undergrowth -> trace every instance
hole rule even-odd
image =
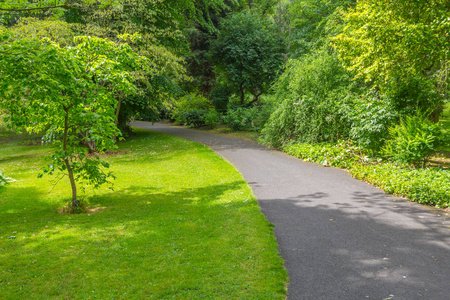
[[[309,161],[327,166],[342,168],[349,170],[350,174],[358,179],[364,180],[383,189],[388,193],[407,198],[413,201],[442,208],[448,208],[450,205],[450,172],[441,168],[432,167],[426,168],[414,168],[403,165],[403,166],[371,159],[367,155],[361,148],[355,146],[350,143],[341,142],[336,145],[330,144],[307,144],[303,143],[290,145],[284,148],[285,152],[293,156]]]

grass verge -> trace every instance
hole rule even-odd
[[[91,207],[91,213],[79,215],[63,215],[56,211],[69,200],[70,188],[66,178],[53,185],[49,178],[37,179],[37,173],[45,164],[44,158],[51,152],[47,146],[24,146],[22,138],[0,135],[0,170],[17,181],[0,189],[0,298],[7,299],[235,299],[285,299],[287,275],[278,252],[272,228],[262,214],[252,192],[239,173],[228,163],[202,145],[165,135],[139,130],[138,135],[121,144],[118,154],[105,157],[117,177],[114,191],[106,189],[93,190],[87,189],[83,200]]]

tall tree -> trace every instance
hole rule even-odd
[[[284,40],[278,33],[276,27],[267,20],[249,12],[244,11],[233,15],[223,20],[220,33],[211,50],[212,56],[216,62],[217,71],[223,74],[229,83],[231,83],[239,94],[241,99],[241,104],[244,104],[246,92],[250,92],[253,96],[253,102],[257,102],[262,94],[268,91],[271,83],[276,77],[284,61],[283,55],[286,51],[286,44]]]
[[[295,58],[328,45],[330,36],[333,36],[341,30],[338,19],[339,15],[348,8],[355,4],[356,0],[339,0],[335,1],[323,0],[302,0],[298,1],[291,1],[285,4],[288,15],[289,13],[288,21],[292,31],[291,38],[291,57]]]
[[[424,1],[410,0],[401,1],[389,0],[360,0],[355,9],[350,9],[345,15],[344,19],[347,23],[343,33],[333,39],[334,47],[338,50],[339,56],[347,68],[382,92],[392,98],[397,109],[406,113],[410,113],[418,109],[425,110],[432,110],[435,121],[442,109],[442,102],[448,98],[450,54],[450,2],[443,0]]]

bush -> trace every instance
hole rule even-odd
[[[307,143],[336,142],[341,139],[347,139],[350,131],[350,125],[345,115],[340,109],[351,97],[354,86],[349,73],[343,68],[336,56],[325,50],[321,50],[309,55],[306,55],[299,60],[292,59],[288,63],[286,69],[274,86],[276,92],[275,98],[279,104],[277,108],[270,118],[262,132],[262,141],[279,149],[291,141]]]
[[[306,144],[308,143],[293,144],[286,147],[283,150],[290,155],[300,158],[306,161],[314,162],[326,166],[336,167],[350,169],[352,165],[358,162],[365,163],[369,161],[367,154],[362,148],[354,145],[349,141],[340,141],[339,143],[334,145],[329,143],[317,144]]]
[[[372,155],[374,155],[379,152],[385,141],[385,139],[388,134],[388,127],[398,120],[398,115],[392,108],[389,99],[385,98],[380,98],[375,92],[361,97],[356,97],[347,105],[341,108],[341,110],[351,124],[350,137],[356,144],[370,151]]]
[[[12,179],[3,174],[3,173],[0,169],[0,187],[4,186],[10,182],[12,181]]]
[[[439,124],[435,124],[421,116],[406,116],[400,120],[400,124],[389,128],[389,138],[382,150],[382,154],[391,160],[391,161],[403,164],[410,164],[416,167],[421,167],[425,165],[431,153],[435,152],[443,141],[441,134],[441,127]]]
[[[435,168],[423,169],[411,169],[397,166],[391,163],[379,165],[368,165],[356,164],[351,168],[351,173],[355,178],[367,181],[383,189],[388,193],[393,194],[410,199],[410,200],[439,207],[445,208],[450,206],[450,173],[445,170]]]
[[[178,102],[175,108],[172,113],[172,117],[175,121],[176,124],[180,124],[185,125],[191,127],[200,127],[204,126],[215,127],[220,119],[218,113],[214,109],[210,101],[206,98],[200,95],[194,94],[189,95],[181,98]]]
[[[231,127],[232,130],[237,131],[253,131],[260,132],[265,124],[269,118],[272,111],[272,107],[270,103],[266,103],[262,105],[247,108],[245,107],[241,107],[229,108],[226,115],[222,118],[224,123],[225,124]]]
[[[446,170],[436,168],[420,169],[413,169],[406,167],[397,166],[391,163],[386,163],[374,162],[369,159],[364,150],[359,147],[354,146],[348,142],[342,142],[336,145],[330,144],[296,144],[285,147],[284,151],[289,154],[302,159],[324,165],[348,169],[352,176],[358,179],[364,180],[383,189],[388,193],[404,197],[417,202],[445,208],[450,206],[450,173]]]
[[[277,148],[281,148],[292,141],[304,143],[312,143],[335,142],[341,139],[347,139],[349,135],[350,126],[346,118],[337,108],[343,104],[338,101],[338,96],[329,95],[326,99],[304,96],[298,100],[294,98],[288,99],[282,102],[280,106],[274,111],[266,125],[262,131],[262,142]]]

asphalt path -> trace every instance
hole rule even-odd
[[[386,194],[381,190],[353,178],[343,170],[324,167],[297,159],[278,151],[268,149],[254,142],[223,135],[146,122],[133,122],[132,126],[182,137],[208,146],[235,166],[250,185],[260,205],[262,212],[273,225],[279,248],[289,275],[288,299],[442,299],[450,299],[450,217],[448,212],[414,203]]]

